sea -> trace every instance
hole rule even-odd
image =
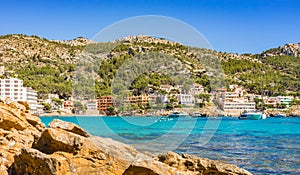
[[[169,151],[173,151],[180,154],[185,153],[215,160],[221,160],[222,162],[235,164],[242,168],[246,169],[254,174],[300,174],[300,118],[287,117],[285,118],[268,118],[265,120],[240,120],[230,117],[186,118],[148,117],[107,117],[91,116],[69,117],[59,117],[54,116],[50,117],[41,117],[42,122],[47,125],[55,118],[74,123],[80,126],[92,134],[98,136],[111,138],[134,146],[141,151],[157,154]]]

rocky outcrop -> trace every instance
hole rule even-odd
[[[3,99],[3,97],[0,101],[0,174],[8,174],[9,167],[13,164],[15,155],[20,153],[22,148],[30,148],[34,142],[34,140],[40,136],[41,132],[45,127],[41,122],[39,118],[29,114],[28,109],[26,104],[14,102],[9,99]]]
[[[286,44],[283,46],[279,46],[281,47],[271,49],[266,51],[261,54],[262,57],[271,56],[286,55],[290,56],[299,57],[300,55],[300,43],[296,43],[298,44]]]
[[[184,154],[180,156],[174,152],[170,152],[156,156],[139,152],[133,147],[108,138],[95,137],[91,135],[83,129],[72,123],[56,120],[52,121],[47,129],[42,123],[39,118],[30,114],[25,104],[8,101],[2,101],[0,104],[0,141],[0,174],[12,174],[21,175],[26,174],[37,175],[41,174],[50,175],[88,174],[107,175],[172,175],[179,174],[183,175],[214,174],[252,174],[247,171],[236,166],[193,156]]]
[[[219,161],[216,161],[205,158],[201,158],[186,154],[184,154],[181,156],[173,152],[167,152],[169,153],[159,155],[158,157],[159,161],[163,162],[172,167],[176,168],[177,170],[186,171],[196,172],[196,174],[237,174],[241,175],[245,174],[249,174],[249,172],[245,170],[240,168],[235,165],[223,163]]]
[[[92,43],[96,43],[86,38],[80,37],[78,37],[72,40],[57,41],[55,42],[60,42],[73,46],[85,46]]]

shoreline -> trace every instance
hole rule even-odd
[[[46,117],[77,117],[135,117],[152,118],[152,117],[154,118],[169,117],[167,116],[154,116],[140,115],[136,116],[132,115],[133,116],[128,115],[124,116],[114,115],[110,116],[104,115],[79,115],[73,114],[75,115],[38,115],[36,116],[41,118]],[[237,116],[216,116],[200,117],[193,117],[189,116],[184,118],[203,118],[201,119],[210,118],[229,118],[236,119],[239,117]],[[300,116],[287,116],[283,118],[299,118]],[[275,117],[266,117],[269,118],[277,118]]]

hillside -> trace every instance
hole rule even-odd
[[[1,64],[4,65],[6,70],[13,71],[9,76],[15,76],[24,80],[24,85],[32,87],[38,91],[40,95],[51,92],[56,93],[60,93],[61,96],[70,95],[71,91],[71,83],[69,80],[72,74],[70,73],[75,70],[75,65],[78,59],[76,56],[81,52],[82,48],[79,46],[73,46],[60,42],[51,41],[49,40],[40,38],[36,36],[14,35],[6,35],[0,37],[0,54]]]
[[[1,65],[4,65],[7,71],[6,76],[14,76],[24,80],[24,85],[32,87],[38,91],[41,98],[44,94],[51,93],[57,93],[62,97],[66,97],[72,94],[73,89],[78,92],[84,92],[93,90],[88,85],[88,81],[84,81],[86,84],[77,85],[72,87],[73,80],[80,78],[84,80],[90,80],[87,76],[77,74],[76,70],[84,74],[85,71],[94,72],[95,86],[96,96],[107,95],[111,93],[111,87],[113,86],[114,90],[125,88],[120,85],[116,87],[113,80],[119,75],[132,82],[127,88],[131,90],[133,94],[141,94],[149,83],[154,89],[157,88],[162,84],[174,84],[183,80],[179,78],[171,78],[178,74],[188,75],[192,81],[203,85],[208,91],[226,84],[221,80],[225,78],[227,84],[238,84],[244,86],[250,92],[259,93],[263,92],[270,95],[284,94],[288,92],[295,92],[294,94],[300,91],[300,72],[298,68],[300,64],[299,53],[299,44],[292,44],[269,50],[256,55],[247,54],[241,55],[232,54],[197,48],[188,47],[168,40],[155,38],[144,36],[133,36],[106,43],[96,43],[80,37],[73,40],[65,41],[53,41],[40,38],[36,36],[14,35],[0,36],[0,53]],[[136,67],[128,72],[125,65],[132,65]],[[169,69],[169,73],[164,71]],[[225,75],[221,74],[224,70]],[[120,73],[121,70],[125,71]]]

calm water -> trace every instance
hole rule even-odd
[[[300,174],[300,118],[269,118],[265,120],[239,120],[231,118],[198,119],[190,118],[184,118],[169,120],[165,118],[147,117],[41,117],[42,121],[47,125],[55,118],[76,123],[91,133],[99,136],[112,138],[133,145],[139,150],[157,153],[172,150],[179,153],[187,153],[212,159],[222,160],[228,163],[234,163],[256,174]]]

